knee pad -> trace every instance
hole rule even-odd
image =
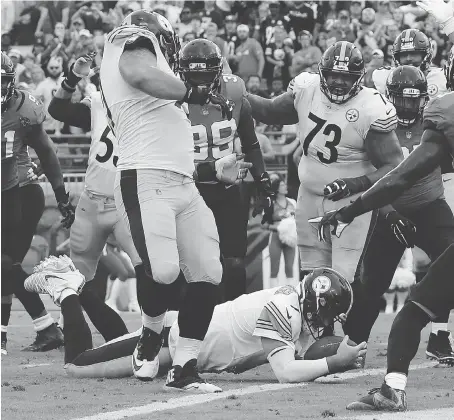
[[[201,267],[196,273],[192,273],[187,266],[182,266],[182,271],[188,283],[208,283],[218,286],[221,282],[223,271],[222,264],[218,258],[214,258],[212,259],[201,262]]]
[[[167,262],[162,262],[162,261],[152,265],[152,270],[151,268],[152,277],[156,283],[168,285],[174,282],[177,278],[180,272],[180,268],[179,265]]]

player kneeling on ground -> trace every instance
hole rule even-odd
[[[353,298],[350,284],[333,269],[321,268],[315,270],[295,287],[287,286],[259,291],[216,306],[197,361],[198,372],[226,372],[240,373],[269,362],[279,382],[301,382],[310,381],[325,375],[357,368],[361,363],[361,357],[366,353],[366,344],[362,343],[357,346],[348,346],[346,336],[334,355],[313,360],[302,360],[302,356],[313,338],[318,338],[325,327],[334,321],[344,319],[351,307]],[[84,277],[72,269],[73,265],[69,259],[52,257],[35,269],[35,273],[26,280],[27,290],[50,294],[61,305],[65,318],[65,360],[68,374],[78,377],[116,377],[133,376],[131,357],[142,330],[111,341],[96,349],[91,349],[91,334],[78,306],[76,295]],[[175,319],[165,337],[165,345],[159,353],[160,368],[164,370],[171,365],[179,337],[178,321]],[[175,313],[168,313],[166,325],[170,325],[171,317],[177,318]],[[65,313],[72,306],[69,325]],[[58,273],[60,280],[51,276]],[[67,267],[66,271],[61,269],[62,265]]]

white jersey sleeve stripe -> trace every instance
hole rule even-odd
[[[276,321],[282,332],[282,334],[286,339],[291,340],[292,338],[292,331],[290,322],[286,319],[285,318],[273,302],[269,302],[265,307],[271,317]]]
[[[291,347],[287,345],[282,345],[284,346],[279,346],[274,349],[269,353],[267,357],[268,361],[269,361],[271,357],[272,357],[281,351]]]

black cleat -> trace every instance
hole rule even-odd
[[[433,360],[437,361],[441,364],[445,364],[450,366],[454,366],[454,354],[452,338],[450,332],[438,330],[437,334],[432,333],[430,334],[426,352],[427,357]]]
[[[7,340],[2,340],[1,343],[1,355],[7,355],[7,351],[6,347],[7,343]]]
[[[399,390],[389,387],[384,381],[381,388],[374,388],[365,396],[347,405],[347,410],[364,411],[406,411],[407,409],[406,392],[403,390]]]
[[[197,359],[191,359],[182,367],[178,365],[174,366],[169,370],[164,388],[167,391],[184,391],[198,393],[217,393],[222,392],[222,389],[214,385],[207,382],[199,376],[197,369]]]
[[[44,352],[49,351],[60,347],[64,345],[64,338],[63,334],[55,322],[53,324],[41,331],[38,331],[34,342],[30,345],[23,349],[21,351]]]

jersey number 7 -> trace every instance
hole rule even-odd
[[[322,152],[317,152],[317,156],[322,163],[329,164],[337,161],[338,156],[338,152],[336,146],[340,143],[341,137],[342,132],[340,127],[334,124],[329,124],[325,126],[327,120],[322,119],[310,112],[308,116],[316,125],[308,134],[305,139],[303,145],[303,152],[307,157],[309,145],[322,128],[325,127],[323,133],[326,137],[334,133],[333,140],[327,140],[324,146],[329,149],[330,153],[329,158],[325,158]]]

